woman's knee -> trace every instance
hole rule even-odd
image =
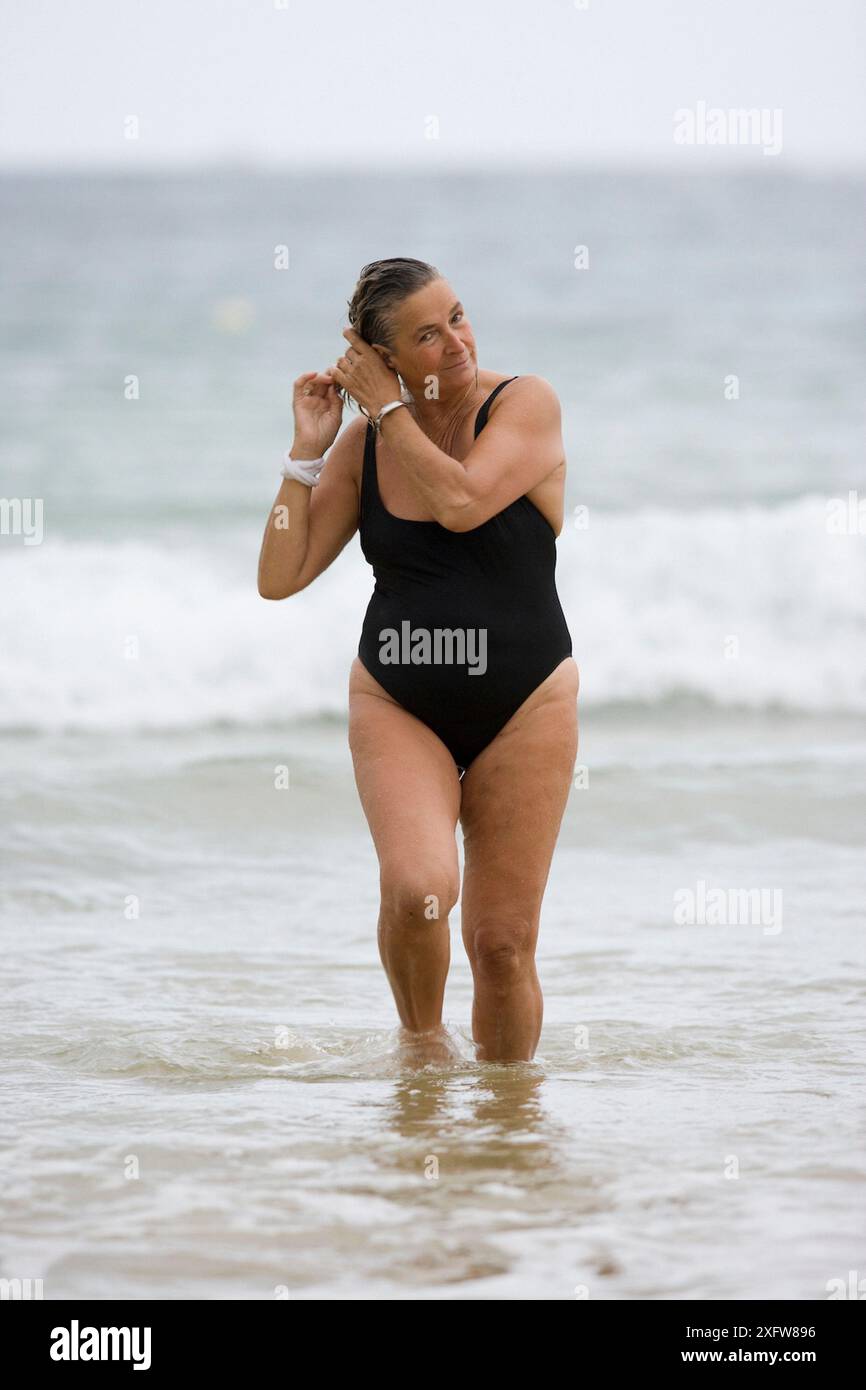
[[[447,919],[459,896],[459,873],[457,867],[449,867],[431,863],[426,869],[422,866],[383,868],[380,877],[381,909],[386,918],[398,924],[422,925]]]
[[[497,916],[490,916],[478,921],[465,935],[468,953],[473,970],[493,983],[508,983],[533,966],[537,937],[537,926],[527,916],[505,912]]]

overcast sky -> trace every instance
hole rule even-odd
[[[443,165],[601,163],[687,166],[774,163],[828,169],[866,165],[866,0],[484,0],[324,0],[1,0],[0,165],[68,168],[92,163],[127,168],[233,160],[319,167],[357,165],[439,168]],[[767,156],[759,144],[679,145],[673,140],[674,112],[708,108],[781,110],[781,153]]]

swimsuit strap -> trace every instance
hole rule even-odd
[[[381,502],[378,492],[378,485],[375,454],[375,431],[372,423],[368,422],[365,434],[361,497],[360,518],[363,519],[365,510],[365,500],[376,498]]]
[[[490,405],[500,391],[513,380],[518,378],[516,376],[507,379],[497,385],[481,405],[476,418],[474,437],[477,437],[480,431],[486,424]]]

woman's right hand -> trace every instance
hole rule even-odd
[[[315,457],[322,457],[333,444],[341,427],[343,403],[336,384],[328,372],[320,373],[313,371],[304,373],[294,382],[293,403],[295,439],[292,448],[298,448],[305,451],[312,450]]]

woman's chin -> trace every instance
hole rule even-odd
[[[475,374],[476,369],[476,365],[474,360],[471,356],[467,356],[466,360],[457,366],[443,369],[441,375],[441,381],[446,384],[450,382],[462,382]]]

